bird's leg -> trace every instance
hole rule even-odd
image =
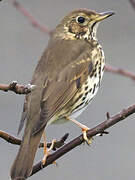
[[[82,124],[76,120],[69,117],[66,117],[66,119],[71,121],[80,127],[82,131],[84,140],[85,140],[88,145],[90,145],[92,142],[92,138],[89,139],[87,136],[87,131],[90,129],[88,127]]]
[[[43,151],[44,149],[44,156],[42,160],[42,164],[44,165],[46,161],[48,154],[47,144],[45,132],[43,132],[43,136],[44,146]]]
[[[43,132],[44,146],[44,156],[42,160],[42,164],[45,165],[47,157],[48,157],[49,154],[50,156],[50,151],[53,149],[54,145],[55,141],[56,142],[55,138],[54,141],[53,139],[51,145],[49,149],[47,148],[47,144],[45,132]],[[53,162],[53,164],[56,164],[56,162]]]

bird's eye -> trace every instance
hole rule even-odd
[[[80,16],[78,17],[77,18],[77,23],[78,21],[81,25],[82,24],[85,22],[85,18],[81,16]]]

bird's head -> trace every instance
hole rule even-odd
[[[92,39],[96,39],[96,35],[97,29],[99,22],[114,14],[114,12],[109,12],[97,13],[97,12],[85,9],[80,9],[72,12],[65,17],[64,18],[56,28],[56,31],[55,31],[57,35],[63,37],[63,39],[89,39],[87,40],[94,38]]]

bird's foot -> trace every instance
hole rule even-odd
[[[73,122],[77,125],[82,129],[83,137],[83,138],[88,145],[90,145],[92,142],[92,138],[88,138],[87,135],[87,131],[90,129],[88,127],[81,123],[76,120],[69,117],[66,117],[68,121],[69,120]]]
[[[83,125],[82,124],[83,128],[82,126],[81,130],[82,128],[83,138],[88,145],[90,145],[92,142],[92,138],[88,138],[87,136],[87,132],[89,129],[87,126]]]
[[[44,156],[42,160],[42,165],[45,165],[47,157],[50,155],[51,150],[53,150],[54,146],[54,145],[56,141],[54,138],[54,141],[53,139],[50,147],[48,150],[47,146],[45,133],[43,134],[44,142]],[[57,163],[55,162],[51,163],[57,165]]]

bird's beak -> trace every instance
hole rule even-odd
[[[101,21],[115,14],[114,12],[102,12],[104,13],[99,13],[98,17],[96,19],[97,22]]]

